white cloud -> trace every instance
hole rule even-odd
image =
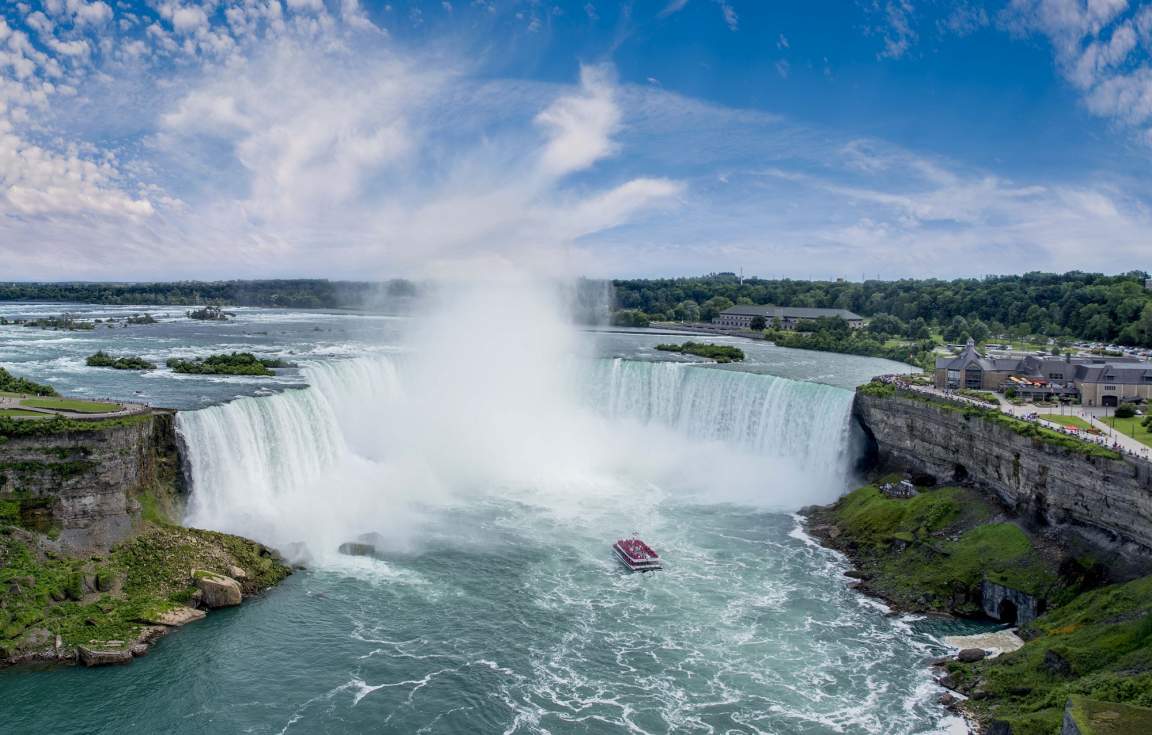
[[[1048,37],[1054,49],[1057,65],[1067,80],[1083,94],[1086,106],[1095,114],[1135,128],[1141,139],[1152,139],[1152,7],[1144,6],[1131,12],[1126,0],[1013,0],[1000,19],[1007,29],[1020,34],[1038,33]]]
[[[581,88],[578,94],[561,97],[536,117],[536,122],[550,134],[550,140],[542,154],[540,164],[542,171],[548,175],[562,176],[585,168],[613,152],[612,138],[620,123],[619,111],[613,100],[613,90],[609,69],[602,67],[585,67],[581,73]]]

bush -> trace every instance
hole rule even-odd
[[[1134,417],[1136,413],[1136,407],[1128,402],[1117,407],[1115,411],[1115,416],[1118,418],[1125,419]]]
[[[657,350],[689,354],[712,359],[720,363],[725,363],[741,361],[745,358],[744,352],[737,347],[702,343],[689,342],[680,345],[674,344],[660,344],[656,345]]]
[[[86,359],[86,364],[91,367],[102,367],[123,370],[145,370],[154,369],[156,365],[137,356],[128,356],[116,358],[102,351],[98,351]]]
[[[291,364],[281,360],[268,358],[258,358],[250,353],[231,353],[214,355],[204,358],[189,360],[171,358],[165,363],[174,372],[196,374],[244,375],[267,376],[275,375],[270,368],[291,367]]]
[[[57,395],[55,389],[50,386],[33,382],[29,380],[11,375],[6,369],[0,367],[0,392],[53,396]]]
[[[611,320],[612,325],[616,326],[644,328],[649,326],[649,318],[644,312],[633,309],[624,309],[613,312]]]

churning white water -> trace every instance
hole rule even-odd
[[[428,384],[410,373],[418,367],[400,358],[378,357],[313,364],[304,370],[311,387],[266,398],[250,398],[179,415],[179,429],[186,442],[193,491],[188,521],[192,524],[244,533],[281,546],[304,541],[312,554],[324,554],[360,534],[375,533],[402,547],[429,514],[468,499],[503,493],[542,506],[577,503],[591,495],[617,508],[640,491],[650,501],[667,492],[706,502],[738,502],[781,510],[833,497],[842,490],[849,462],[849,392],[829,386],[691,364],[600,359],[582,361],[569,372],[575,376],[574,401],[556,400],[539,410],[539,420],[521,414],[501,415],[500,408],[482,399],[467,407],[467,395],[427,401]]]

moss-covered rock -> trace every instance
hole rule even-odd
[[[245,595],[257,594],[280,581],[291,572],[270,549],[249,540],[227,534],[168,525],[146,524],[139,534],[114,547],[108,555],[84,560],[50,552],[36,535],[10,527],[0,530],[0,658],[9,662],[32,659],[74,660],[81,644],[94,651],[125,650],[154,636],[153,624],[167,620],[166,613],[185,608],[198,597],[190,569],[194,568],[225,576],[233,567],[243,568],[247,576],[237,582]]]
[[[1038,547],[1033,539],[977,491],[961,487],[926,488],[913,498],[889,498],[871,484],[846,495],[831,507],[810,510],[810,530],[831,546],[847,553],[864,574],[863,591],[878,595],[902,609],[946,612],[963,615],[979,615],[982,583],[987,580],[1047,599],[1062,599],[1067,593],[1065,581],[1060,577],[1058,555]]]

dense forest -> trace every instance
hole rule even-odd
[[[862,282],[743,279],[726,272],[697,278],[613,281],[616,322],[633,325],[646,318],[682,321],[707,321],[732,304],[772,304],[797,307],[843,308],[884,323],[886,333],[904,333],[913,338],[924,337],[922,325],[935,325],[949,341],[992,335],[1066,337],[1152,347],[1152,291],[1145,288],[1146,272],[1135,272],[1114,276],[1069,271],[1063,274],[1029,273],[1017,276],[993,276],[979,279],[868,281]]]
[[[330,281],[323,279],[293,279],[289,280],[232,281],[210,282],[193,281],[162,283],[0,283],[0,301],[47,301],[131,305],[220,305],[298,308],[366,308],[397,304],[415,295],[416,287],[412,282],[398,279],[385,282]]]

